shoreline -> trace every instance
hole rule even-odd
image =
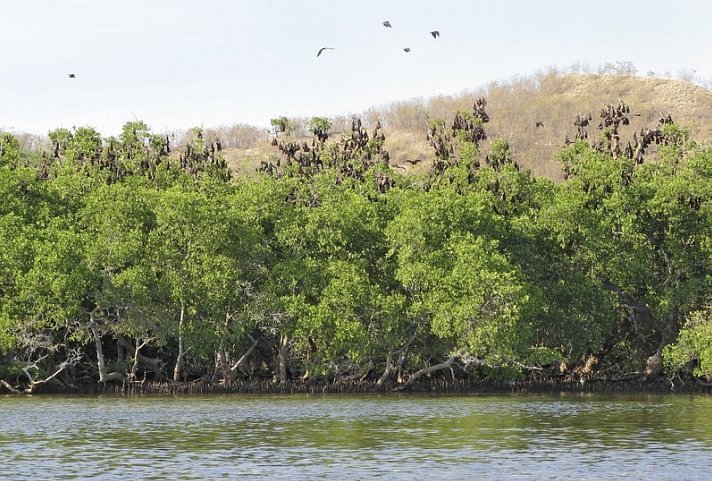
[[[545,393],[639,394],[712,394],[712,385],[693,380],[672,384],[663,378],[653,381],[625,380],[614,381],[604,380],[591,380],[583,383],[574,381],[538,382],[525,381],[513,382],[485,382],[470,380],[460,380],[450,381],[436,380],[417,383],[404,390],[399,390],[397,384],[377,386],[375,382],[310,383],[291,381],[281,384],[270,381],[237,381],[229,384],[198,382],[178,382],[112,383],[104,385],[98,383],[73,386],[48,385],[33,391],[30,395],[183,395],[269,394],[294,395],[305,394],[309,395],[324,394],[346,395],[353,394],[431,394],[436,395],[526,393],[532,394]],[[9,395],[14,394],[6,389],[0,389],[0,395]]]

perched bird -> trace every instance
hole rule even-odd
[[[409,48],[403,48],[403,51],[407,53],[408,53],[412,50]]]
[[[327,47],[323,47],[318,51],[317,56],[318,58],[322,53],[323,51],[329,49],[329,50],[333,50],[335,48]]]
[[[430,33],[434,39],[436,39],[440,36],[440,32],[436,30],[437,31],[431,31]]]
[[[392,28],[392,26],[388,20],[387,20],[383,22],[382,23],[383,26],[388,28]]]
[[[69,75],[68,73],[68,77],[74,79],[72,78],[76,78],[76,75],[74,73],[70,73]]]

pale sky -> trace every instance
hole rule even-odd
[[[555,66],[564,69],[577,62],[590,65],[594,70],[607,62],[631,61],[640,73],[694,71],[701,79],[712,79],[712,0],[595,0],[584,2],[565,0],[397,0],[315,0],[309,1],[239,0],[0,0],[0,130],[44,134],[55,128],[89,125],[105,135],[117,134],[125,121],[140,119],[157,131],[247,123],[268,127],[270,118],[281,116],[325,116],[358,112],[392,101],[460,92]],[[325,46],[336,48],[316,57],[318,49]],[[442,35],[435,40],[428,33],[438,29]],[[389,20],[393,28],[382,27],[382,21]]]

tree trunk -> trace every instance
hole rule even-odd
[[[280,340],[278,353],[277,372],[277,382],[282,384],[286,383],[287,379],[287,361],[289,338],[287,335],[280,335]]]
[[[183,333],[184,317],[185,310],[183,302],[181,300],[181,305],[179,321],[178,332],[178,353],[173,373],[173,381],[178,383],[181,379],[183,374],[184,360],[184,342],[182,334]]]
[[[234,372],[238,370],[242,365],[249,357],[256,348],[259,342],[260,341],[249,334],[247,335],[253,343],[250,347],[230,369],[230,370]]]
[[[213,378],[213,382],[215,382],[217,376],[217,372],[221,372],[223,376],[223,380],[229,383],[234,381],[237,377],[237,371],[244,363],[254,351],[259,343],[259,339],[254,338],[251,334],[247,334],[247,336],[252,342],[251,346],[248,349],[234,364],[230,365],[231,361],[229,353],[225,350],[221,349],[216,353],[216,372]]]
[[[230,383],[234,381],[236,377],[234,373],[230,368],[230,355],[226,350],[222,349],[218,351],[217,360],[216,372],[218,371],[222,374],[223,382]]]
[[[670,312],[666,321],[662,328],[660,343],[655,352],[646,361],[646,365],[641,376],[641,380],[645,381],[649,381],[659,376],[663,369],[662,352],[665,346],[675,341],[679,332],[679,308],[675,304]],[[634,314],[640,315],[644,319],[648,325],[653,325],[658,324],[655,318],[648,308],[648,307],[642,304],[613,283],[604,281],[603,287],[617,294],[620,304],[632,310]]]
[[[393,355],[390,350],[387,355],[384,372],[379,378],[376,383],[377,386],[381,386],[387,381],[390,376],[393,367],[392,363]]]
[[[6,381],[1,379],[0,380],[0,386],[3,386],[9,391],[13,394],[24,394],[24,392],[14,387]]]
[[[666,323],[663,328],[660,343],[655,353],[646,359],[646,366],[643,373],[642,380],[647,381],[655,379],[660,375],[663,369],[663,365],[662,352],[666,346],[674,342],[679,332],[679,311],[676,305],[668,316]]]
[[[136,382],[136,377],[138,366],[141,360],[146,358],[140,355],[140,351],[143,347],[149,343],[150,339],[151,338],[143,339],[137,336],[136,341],[136,347],[134,351],[134,355],[133,362],[130,375],[130,379],[134,382]],[[144,375],[144,381],[145,379],[145,373]]]
[[[123,336],[119,334],[117,337],[118,337],[119,342],[117,342],[117,358],[118,362],[126,360],[126,354],[121,342],[120,341],[122,340]]]
[[[389,354],[391,357],[391,364],[392,362],[392,354],[398,354],[398,360],[396,364],[397,376],[397,382],[402,384],[402,369],[406,359],[409,348],[417,336],[420,325],[418,322],[413,322],[405,328],[405,333],[412,328],[412,333],[404,345],[400,349]],[[392,366],[387,366],[387,370],[382,377],[384,383],[390,375],[390,371],[392,370]]]
[[[655,353],[646,360],[646,366],[642,378],[643,381],[649,381],[654,379],[658,377],[662,371],[663,367],[662,350],[662,345]]]
[[[90,325],[92,333],[94,337],[97,355],[97,362],[99,373],[99,382],[104,383],[116,380],[123,380],[126,378],[122,374],[115,372],[107,373],[105,360],[99,327],[96,320],[95,311],[91,311],[90,314]]]
[[[138,353],[136,352],[136,348],[133,344],[122,337],[118,337],[118,342],[124,349],[128,356],[129,360],[134,363],[137,358],[139,363],[149,367],[151,371],[155,373],[155,380],[158,381],[164,380],[166,376],[163,368],[165,364],[161,358],[153,358],[145,356],[140,353],[140,349],[153,339],[151,338],[147,338],[140,347]]]

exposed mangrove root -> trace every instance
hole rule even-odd
[[[227,394],[369,394],[389,392],[401,394],[405,392],[453,395],[473,393],[557,393],[561,392],[582,393],[701,393],[712,394],[712,383],[694,382],[673,385],[663,378],[653,382],[645,382],[638,379],[616,380],[592,379],[585,382],[576,381],[568,382],[564,381],[538,382],[530,381],[508,382],[496,382],[471,379],[422,379],[413,381],[406,390],[401,386],[379,386],[374,381],[368,380],[349,382],[306,382],[290,380],[284,383],[275,383],[270,380],[252,381],[236,381],[230,384],[202,382],[159,382],[98,384],[94,383],[71,387],[59,384],[46,384],[37,389],[36,393],[49,394],[167,395],[188,394],[194,395]],[[23,393],[0,381],[0,387],[4,387],[7,391],[16,394]]]

